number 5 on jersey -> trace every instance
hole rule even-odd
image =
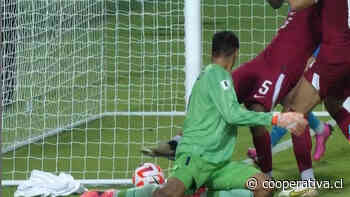
[[[269,90],[271,85],[272,85],[272,82],[268,80],[265,80],[262,85],[261,88],[260,87],[258,91],[260,93],[258,94],[265,95],[267,94]]]
[[[258,92],[259,93],[254,95],[255,98],[262,97],[266,95],[270,89],[270,88],[273,83],[271,81],[267,80],[265,80],[262,84],[258,91]]]

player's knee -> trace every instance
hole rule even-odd
[[[268,197],[273,195],[274,189],[274,188],[269,186],[268,182],[270,179],[271,178],[262,173],[260,173],[255,175],[247,181],[246,186],[249,189],[253,192],[255,197]]]

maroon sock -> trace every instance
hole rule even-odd
[[[265,132],[261,135],[260,136],[256,135],[253,134],[253,140],[257,153],[258,160],[259,166],[262,172],[267,173],[271,171],[272,171],[272,158],[271,145],[270,136],[267,130],[265,128]]]
[[[345,136],[346,136],[347,140],[349,140],[349,133],[350,117],[350,113],[344,108],[343,108],[335,115],[337,116],[333,117],[342,131]]]
[[[306,126],[305,131],[301,136],[298,136],[292,135],[293,146],[295,157],[296,158],[299,170],[300,173],[305,170],[312,168],[311,152],[312,144],[310,134],[310,130],[308,126],[307,128]]]

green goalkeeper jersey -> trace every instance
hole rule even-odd
[[[193,87],[189,103],[188,110],[184,123],[183,130],[183,137],[177,148],[176,154],[187,153],[198,155],[209,162],[218,163],[230,161],[234,150],[237,134],[237,126],[267,126],[272,124],[272,113],[265,113],[249,111],[242,107],[238,102],[230,73],[225,70],[221,65],[212,64],[207,66],[198,78]]]

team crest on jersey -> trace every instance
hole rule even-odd
[[[221,85],[224,90],[225,90],[229,89],[230,85],[228,84],[230,84],[228,80],[224,80],[220,82]]]

